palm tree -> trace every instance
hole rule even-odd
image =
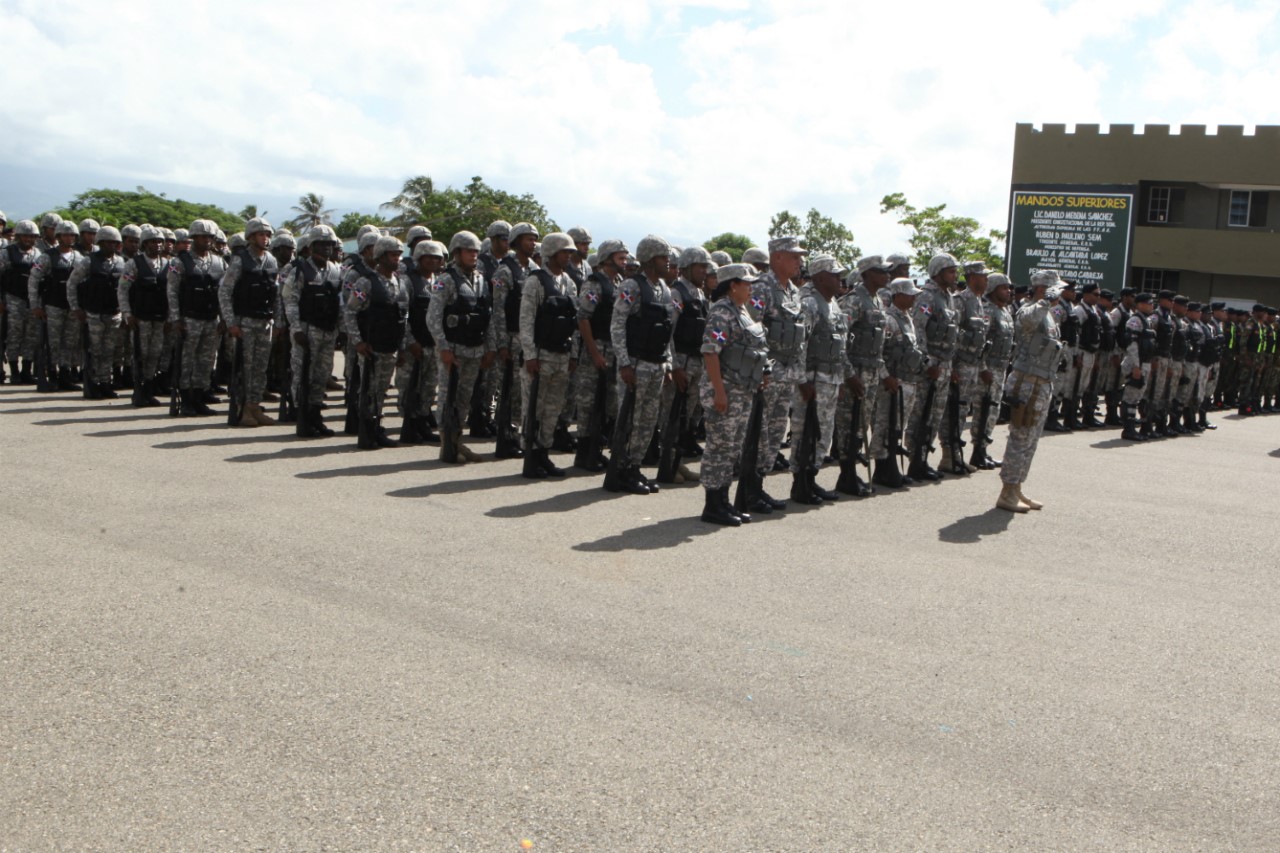
[[[313,193],[309,193],[299,198],[298,204],[289,208],[300,214],[286,224],[294,231],[298,233],[305,232],[308,228],[321,224],[333,224],[331,219],[334,209],[324,209],[324,197]]]
[[[389,201],[381,205],[380,209],[395,210],[400,214],[392,219],[395,230],[403,232],[413,225],[427,220],[431,218],[428,212],[428,206],[435,191],[433,179],[425,174],[406,179],[400,192]]]
[[[238,215],[247,222],[249,220],[255,218],[266,218],[268,211],[259,212],[256,204],[247,204]]]

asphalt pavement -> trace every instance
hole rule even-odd
[[[1130,446],[1112,430],[1045,437],[1025,488],[1046,510],[1016,517],[993,508],[1000,486],[993,472],[770,517],[732,531],[701,524],[702,489],[689,484],[644,497],[607,495],[597,474],[528,483],[515,460],[446,467],[431,446],[358,452],[351,437],[298,442],[289,427],[230,429],[222,418],[170,419],[164,411],[0,386],[0,662],[0,850],[389,850],[534,851],[1280,850],[1280,546],[1280,417],[1214,416],[1217,432]]]

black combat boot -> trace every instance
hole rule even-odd
[[[991,470],[995,467],[986,453],[984,449],[979,446],[977,442],[974,442],[969,461],[970,465],[981,470]]]
[[[28,361],[24,360],[19,362],[18,358],[10,361],[10,366],[11,384],[18,385],[29,385],[34,384],[32,376],[32,366]]]
[[[872,479],[872,483],[894,489],[903,488],[911,484],[912,480],[903,476],[891,459],[886,457],[875,461],[875,469]]]
[[[811,490],[818,497],[827,502],[836,502],[839,498],[839,492],[825,489],[816,482],[816,477],[819,472],[815,469],[810,469],[807,474]]]
[[[1106,401],[1106,415],[1104,421],[1104,425],[1113,427],[1124,425],[1119,412],[1120,401],[1114,394],[1108,393]]]
[[[1192,407],[1190,405],[1183,407],[1182,414],[1182,426],[1185,432],[1190,433],[1197,434],[1203,431],[1197,422],[1196,414]]]
[[[543,468],[541,461],[541,450],[534,447],[528,449],[523,458],[522,475],[525,479],[544,479],[548,476],[548,472]]]
[[[434,431],[429,422],[428,416],[419,416],[416,420],[417,428],[422,442],[428,444],[439,444],[441,439],[438,433]]]
[[[1147,418],[1141,421],[1140,436],[1141,436],[1140,440],[1149,440],[1155,437],[1153,420],[1148,416]]]
[[[99,395],[98,399],[117,399],[119,395],[114,388],[112,382],[96,383]]]
[[[418,420],[414,417],[407,416],[402,419],[402,426],[399,435],[399,442],[408,445],[415,445],[423,442],[418,429]]]
[[[682,435],[680,444],[681,456],[688,458],[696,458],[702,456],[703,452],[703,448],[698,444],[692,430],[688,430]]]
[[[914,481],[928,481],[935,482],[941,480],[942,476],[939,472],[928,465],[926,453],[918,449],[912,453],[907,475]]]
[[[556,478],[563,477],[567,474],[564,469],[557,466],[549,459],[549,450],[545,449],[541,449],[538,453],[538,459],[540,465],[547,476]]]
[[[563,422],[559,422],[553,434],[553,440],[552,449],[562,452],[575,452],[577,444],[575,438],[570,434],[566,424]]]
[[[379,448],[394,448],[399,446],[397,441],[391,439],[382,423],[382,417],[379,415],[374,418],[374,439]]]
[[[1207,406],[1203,404],[1200,410],[1198,423],[1202,431],[1205,430],[1216,430],[1217,426],[1211,423],[1207,419]]]
[[[57,376],[57,389],[60,391],[78,392],[82,390],[81,386],[75,383],[70,367],[63,366],[58,369]]]
[[[1081,402],[1077,400],[1064,400],[1061,407],[1062,419],[1062,425],[1068,431],[1073,432],[1083,428],[1078,417],[1078,409]]]
[[[752,522],[752,516],[747,512],[736,508],[729,497],[729,485],[720,487],[717,491],[716,489],[721,506],[732,515],[739,519],[741,523],[746,524]]]
[[[779,510],[785,509],[787,505],[787,501],[773,498],[763,487],[766,472],[758,470],[757,474],[759,487],[756,493],[760,501],[768,504],[770,508]]]
[[[742,519],[731,510],[723,494],[728,490],[707,488],[705,492],[705,500],[701,520],[708,523],[736,527],[742,525]]]
[[[1181,407],[1176,404],[1172,404],[1168,416],[1166,427],[1170,435],[1177,436],[1187,435],[1188,433],[1180,424],[1181,416]]]
[[[874,490],[858,476],[856,460],[843,460],[840,467],[841,472],[836,484],[836,491],[847,495],[861,498],[871,495]]]
[[[593,456],[588,442],[579,440],[573,463],[573,467],[592,472],[604,471],[607,466],[607,460],[598,452]]]
[[[1097,408],[1099,400],[1097,395],[1089,394],[1084,399],[1082,426],[1086,429],[1095,429],[1104,427],[1104,422],[1098,420],[1097,413]]]
[[[119,387],[132,390],[136,386],[131,365],[123,365],[120,371],[120,383]]]
[[[791,500],[801,505],[821,505],[823,498],[814,491],[812,480],[808,471],[798,471],[793,474],[790,496]]]
[[[1120,437],[1123,440],[1135,442],[1143,442],[1148,440],[1148,436],[1138,432],[1136,419],[1130,418],[1125,418],[1123,424],[1123,430]]]

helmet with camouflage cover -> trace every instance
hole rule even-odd
[[[430,256],[444,258],[446,253],[445,247],[442,243],[430,239],[426,239],[419,242],[415,247],[412,254],[412,259],[416,261],[425,256]]]
[[[33,220],[20,220],[15,226],[15,236],[39,236],[39,228]]]
[[[97,229],[95,241],[98,245],[108,241],[117,242],[122,242],[122,236],[120,231],[114,227],[110,226],[105,226]]]
[[[325,224],[319,224],[309,229],[306,236],[309,244],[313,244],[319,242],[326,242],[339,243],[335,230],[330,226]]]
[[[144,224],[140,230],[140,241],[144,243],[151,240],[164,240],[164,234],[161,230],[149,224]]]
[[[415,241],[424,239],[428,240],[432,239],[432,232],[424,225],[419,224],[411,227],[406,234],[406,242],[412,245],[416,245]]]
[[[211,221],[203,219],[197,219],[191,223],[185,234],[180,229],[174,233],[176,238],[179,242],[185,239],[194,238],[200,236],[215,237],[217,233],[217,227]]]
[[[722,250],[718,250],[710,253],[711,261],[720,266],[725,266],[734,263],[731,256],[726,252]]]
[[[79,233],[97,233],[101,228],[100,224],[95,220],[87,218],[80,222],[78,227]]]
[[[56,228],[63,220],[59,214],[51,212],[43,215],[40,220],[39,226],[41,229],[48,228]]]
[[[357,231],[357,240],[369,233],[375,233],[381,236],[381,230],[378,226],[371,223],[368,223],[361,225]]]
[[[536,227],[530,223],[526,222],[520,222],[511,227],[510,240],[513,244],[521,237],[527,234],[533,234],[536,240],[539,235]]]
[[[190,229],[184,229],[180,228],[172,231],[166,229],[166,236],[179,242],[189,241],[192,235]],[[206,236],[213,236],[213,232],[211,229]]]
[[[278,233],[274,235],[269,244],[269,249],[274,249],[284,246],[297,250],[297,241],[291,234],[283,233]]]
[[[247,247],[247,240],[243,232],[237,232],[231,236],[228,242],[228,247],[233,251],[238,249]]]
[[[706,249],[700,246],[692,246],[683,250],[680,255],[678,265],[681,270],[686,269],[695,264],[708,264],[712,263],[711,255]]]
[[[742,258],[742,263],[755,264],[769,264],[769,258],[767,253],[762,249],[758,247],[751,247],[744,251]]]
[[[958,263],[952,255],[945,253],[941,253],[932,257],[927,266],[927,274],[931,279],[947,269],[959,267]]]
[[[122,239],[135,238],[141,239],[141,231],[140,226],[133,224],[126,224],[121,230]]]
[[[655,258],[669,256],[670,250],[670,244],[662,237],[655,235],[648,235],[639,241],[635,255],[640,264],[645,265]]]
[[[469,231],[458,231],[451,239],[449,245],[449,251],[450,255],[459,250],[474,250],[478,252],[480,249],[480,240],[475,234]]]
[[[274,230],[270,224],[265,218],[259,217],[253,217],[246,222],[243,234],[247,238],[257,233],[264,232],[268,234],[273,234]]]
[[[512,227],[509,223],[503,220],[496,220],[490,224],[486,230],[486,238],[492,238],[496,237],[505,238],[510,238]]]
[[[74,236],[78,236],[80,232],[74,222],[68,220],[64,220],[57,223],[54,233],[58,236],[66,234]]]
[[[375,229],[372,231],[367,231],[357,237],[357,251],[362,253],[367,249],[373,247],[381,236],[381,233]]]
[[[390,236],[382,236],[375,242],[373,254],[375,259],[380,257],[389,252],[393,252],[399,255],[403,253],[403,245],[398,238]]]

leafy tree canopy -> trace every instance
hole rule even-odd
[[[815,208],[811,208],[803,221],[788,210],[781,211],[772,218],[769,230],[770,239],[785,236],[799,236],[805,248],[813,255],[823,254],[833,256],[844,266],[851,267],[862,252],[853,241],[854,235],[847,227],[822,214]]]
[[[173,229],[188,228],[194,219],[208,219],[214,221],[227,235],[243,230],[244,220],[236,214],[213,205],[190,202],[180,199],[168,199],[162,194],[155,194],[140,186],[134,192],[109,189],[89,189],[74,197],[67,206],[53,211],[67,219],[78,221],[91,217],[102,225],[121,227],[127,224],[149,224]]]
[[[381,207],[397,213],[390,222],[392,230],[402,235],[414,224],[424,224],[432,233],[434,239],[447,244],[456,232],[467,230],[482,238],[491,222],[501,219],[513,224],[522,221],[530,222],[543,234],[561,229],[532,194],[517,195],[488,186],[480,176],[473,177],[468,185],[461,189],[450,187],[438,190],[430,176],[417,176],[406,180],[400,193]]]
[[[756,245],[754,241],[748,236],[731,232],[725,232],[707,240],[701,245],[709,252],[724,251],[730,255],[736,263],[740,261],[743,253],[748,249]]]
[[[897,215],[897,221],[912,230],[908,240],[913,252],[913,267],[924,269],[932,257],[941,253],[951,254],[962,263],[974,260],[983,260],[990,269],[1004,271],[1003,246],[1006,236],[1005,232],[994,229],[984,229],[975,218],[944,215],[945,204],[918,209],[908,203],[903,193],[892,193],[881,200],[881,213]]]
[[[350,240],[355,238],[357,232],[362,225],[373,224],[381,228],[388,228],[391,223],[385,218],[376,214],[367,214],[353,211],[344,215],[334,229],[341,240]]]

